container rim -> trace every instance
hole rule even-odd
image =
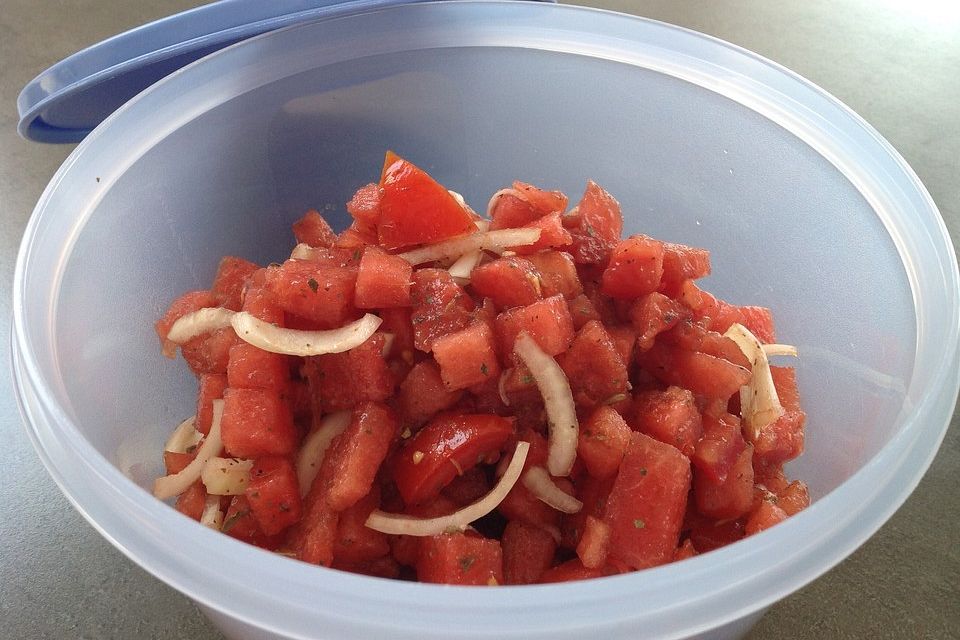
[[[406,638],[431,638],[464,632],[464,620],[485,623],[477,637],[563,638],[643,623],[652,636],[672,638],[708,630],[759,610],[824,573],[866,540],[904,501],[928,467],[944,435],[960,384],[957,347],[960,322],[960,284],[955,253],[934,202],[909,166],[877,132],[842,103],[812,83],[754,53],[703,34],[643,18],[578,7],[517,2],[462,0],[396,7],[283,29],[234,45],[169,76],[127,103],[81,143],[51,180],[28,223],[18,255],[14,280],[12,353],[18,397],[30,434],[45,466],[74,505],[110,542],[149,572],[203,604],[246,623],[297,638],[306,638],[321,618],[331,633],[357,634],[359,629]],[[268,554],[191,523],[131,482],[84,439],[59,400],[54,377],[34,355],[34,331],[54,332],[50,318],[28,317],[28,269],[51,195],[70,179],[71,169],[108,142],[111,128],[142,117],[153,100],[177,94],[188,76],[205,70],[227,82],[232,60],[249,61],[248,53],[269,54],[281,41],[350,30],[356,22],[404,20],[418,25],[401,44],[426,35],[424,48],[456,45],[440,28],[455,29],[477,46],[545,47],[546,43],[523,32],[533,26],[550,29],[551,50],[611,59],[673,75],[733,99],[781,125],[830,160],[869,199],[903,257],[917,310],[917,352],[902,429],[877,455],[839,487],[783,525],[726,548],[676,564],[595,581],[588,590],[579,585],[550,585],[483,590],[394,582],[321,569]],[[199,112],[155,115],[154,141]],[[921,248],[938,258],[925,266],[908,259]],[[806,543],[784,552],[783,542],[800,531]],[[258,592],[249,594],[243,578],[257,574]],[[684,584],[683,598],[665,596],[677,584]],[[943,313],[942,328],[932,326],[931,316]],[[377,611],[392,616],[391,624],[378,621]],[[827,520],[835,530],[827,536],[820,531]],[[328,602],[323,612],[317,612],[317,596]],[[198,567],[194,557],[199,553],[210,561]],[[502,24],[508,10],[513,26]],[[56,289],[46,293],[52,306]],[[936,294],[939,310],[929,308]],[[637,602],[649,605],[638,614]]]

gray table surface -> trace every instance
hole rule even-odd
[[[15,405],[9,374],[10,290],[16,252],[24,226],[43,188],[73,147],[32,144],[17,137],[15,99],[21,87],[44,68],[83,47],[124,30],[198,4],[190,0],[155,0],[149,3],[118,0],[3,0],[0,12],[0,426],[0,638],[149,638],[207,640],[221,637],[187,599],[150,576],[115,550],[74,511],[48,476],[28,440]],[[960,230],[960,3],[923,0],[657,0],[595,0],[582,3],[642,15],[708,33],[765,55],[819,84],[856,110],[901,152],[931,192],[957,246]],[[960,419],[956,413],[939,455],[912,497],[867,544],[830,572],[772,608],[749,638],[813,639],[832,638],[960,639]]]

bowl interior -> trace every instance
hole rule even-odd
[[[194,381],[183,363],[161,358],[152,326],[167,304],[182,291],[208,287],[220,256],[236,255],[262,263],[282,260],[294,243],[289,225],[309,207],[320,209],[341,229],[347,222],[344,204],[356,188],[376,179],[385,149],[393,149],[423,166],[482,211],[490,194],[515,178],[564,191],[575,201],[590,177],[621,200],[627,231],[711,249],[714,273],[702,283],[708,290],[735,303],[769,306],[775,313],[779,340],[799,346],[798,376],[808,418],[807,452],[789,470],[810,483],[814,497],[829,492],[884,446],[895,430],[915,352],[915,309],[902,261],[886,229],[867,201],[832,164],[785,129],[743,105],[695,84],[614,61],[531,49],[462,47],[375,55],[284,76],[212,107],[152,145],[116,178],[84,215],[63,264],[54,320],[53,352],[75,422],[97,449],[146,487],[160,470],[160,449],[168,430],[193,411]]]

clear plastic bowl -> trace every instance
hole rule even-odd
[[[143,568],[199,602],[226,634],[236,638],[577,638],[725,638],[743,634],[767,606],[822,574],[866,540],[908,496],[928,466],[945,432],[958,389],[958,279],[956,258],[936,207],[910,168],[877,133],[840,103],[807,81],[753,54],[703,35],[642,19],[581,8],[508,2],[407,5],[266,34],[208,57],[151,87],[109,118],[74,151],[45,190],[23,238],[14,285],[14,367],[19,399],[39,455],[70,500],[103,535]],[[325,208],[342,226],[350,192],[374,177],[386,147],[408,156],[478,206],[497,188],[516,178],[577,194],[592,177],[621,199],[627,230],[710,248],[715,268],[705,287],[732,301],[773,307],[781,339],[800,346],[799,379],[808,414],[808,450],[788,471],[809,483],[815,504],[787,522],[748,540],[674,565],[580,584],[471,589],[386,581],[328,570],[274,556],[203,528],[150,496],[146,488],[161,470],[159,453],[170,428],[192,411],[194,382],[182,364],[161,359],[151,324],[177,293],[206,286],[224,253],[268,263],[290,250],[289,224],[309,207]]]

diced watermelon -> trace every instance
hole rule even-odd
[[[377,227],[380,245],[389,251],[417,244],[433,242],[477,230],[472,217],[447,190],[421,169],[388,151],[380,183],[380,216]]]
[[[580,294],[573,299],[568,301],[568,307],[571,315],[574,328],[578,330],[591,320],[600,320],[601,318],[593,304],[586,295]]]
[[[793,481],[786,488],[777,493],[778,498],[777,505],[789,516],[795,515],[810,505],[810,498],[807,486],[803,481]]]
[[[361,563],[390,554],[390,546],[386,535],[365,526],[366,521],[372,511],[379,507],[380,491],[375,484],[369,493],[352,506],[341,512],[338,522],[334,552],[335,562]]]
[[[504,579],[506,584],[516,585],[536,583],[553,562],[557,544],[552,535],[541,528],[519,520],[514,520],[507,523],[501,538]]]
[[[279,548],[283,541],[283,535],[268,536],[260,529],[254,516],[247,498],[243,495],[237,495],[232,498],[225,514],[221,531],[232,537],[241,541],[271,550]]]
[[[354,219],[357,223],[367,226],[376,226],[380,221],[381,213],[380,209],[381,197],[381,190],[379,185],[375,183],[370,183],[361,188],[356,191],[346,206],[348,212]]]
[[[632,425],[635,429],[660,441],[674,446],[688,457],[693,455],[697,443],[703,435],[702,419],[692,392],[672,385],[665,390],[646,391],[638,394],[635,400]]]
[[[585,522],[584,531],[576,550],[577,554],[586,569],[599,569],[606,565],[608,553],[610,548],[611,528],[607,523],[600,519],[587,515]]]
[[[709,411],[702,414],[703,436],[697,443],[691,460],[697,469],[698,474],[703,474],[713,482],[720,483],[724,481],[746,446],[742,436],[739,417],[726,413],[715,415]]]
[[[213,411],[212,400],[223,398],[223,393],[227,386],[227,376],[222,374],[200,374],[199,379],[199,386],[195,421],[194,428],[205,435],[208,433],[212,423]]]
[[[499,541],[460,533],[426,537],[421,541],[418,561],[416,566],[418,579],[422,582],[461,585],[495,585],[504,583],[502,550]]]
[[[526,200],[511,193],[503,193],[498,196],[491,211],[491,230],[522,227],[538,219],[546,213],[536,208]]]
[[[237,257],[225,256],[220,262],[210,292],[216,302],[216,306],[224,307],[236,311],[241,309],[242,300],[241,295],[248,277],[260,268],[256,264]]]
[[[337,237],[331,227],[317,210],[309,210],[299,219],[293,223],[292,228],[296,241],[314,247],[333,247]]]
[[[683,304],[658,292],[653,292],[637,298],[630,308],[629,313],[632,325],[638,331],[637,346],[641,351],[645,351],[652,347],[655,339],[659,334],[670,329],[683,319],[690,317],[690,312]]]
[[[678,543],[691,481],[690,461],[675,448],[640,433],[633,433],[608,501],[604,520],[611,528],[610,555],[634,569],[640,569],[662,564],[670,560]]]
[[[572,235],[562,226],[560,213],[551,213],[525,225],[526,228],[535,228],[540,230],[540,235],[537,241],[530,245],[517,246],[512,248],[515,252],[521,255],[527,255],[544,249],[564,247],[572,243]]]
[[[703,515],[715,519],[734,519],[745,515],[751,508],[753,500],[754,474],[752,464],[752,447],[748,445],[740,453],[724,479],[718,482],[707,473],[701,473],[698,467],[694,473],[693,486],[693,493],[697,510]]]
[[[583,288],[577,272],[576,267],[570,254],[564,251],[547,250],[532,254],[526,257],[534,266],[539,273],[542,293],[544,297],[563,295],[565,299],[572,300],[582,294]]]
[[[262,287],[251,287],[246,290],[243,299],[242,310],[261,320],[281,327],[284,326],[284,319],[285,315],[283,309],[279,306],[273,293],[264,286]],[[265,268],[262,272],[266,274]]]
[[[493,330],[484,322],[476,322],[468,327],[438,338],[433,344],[433,355],[440,368],[441,377],[447,389],[454,390],[463,389],[498,378],[501,373],[496,351],[496,344]]]
[[[567,377],[574,398],[578,405],[590,407],[627,391],[628,379],[627,369],[610,336],[599,321],[590,321],[576,335],[569,349],[558,356],[557,360]]]
[[[764,500],[760,504],[749,516],[746,521],[744,529],[745,535],[753,535],[769,528],[785,520],[788,516],[784,510],[772,502]]]
[[[425,360],[414,365],[400,385],[398,396],[398,404],[404,423],[420,424],[438,413],[455,405],[462,395],[462,391],[451,391],[444,385],[438,365],[432,360]]]
[[[700,517],[693,524],[690,528],[689,538],[698,553],[705,553],[726,546],[744,538],[744,519],[717,521]]]
[[[376,226],[368,224],[355,220],[349,227],[339,234],[334,246],[340,248],[352,250],[357,252],[358,256],[364,247],[370,245],[377,245],[378,240]]]
[[[359,309],[374,309],[388,307],[410,306],[410,289],[413,266],[402,258],[388,254],[376,247],[367,246],[363,252],[356,281],[355,304]]]
[[[583,508],[577,513],[564,515],[561,522],[561,546],[568,549],[575,550],[584,532],[587,515],[602,519],[606,509],[607,502],[615,480],[615,475],[604,478],[598,478],[592,475],[587,475],[577,480],[577,495],[583,504]]]
[[[679,386],[690,390],[696,394],[709,398],[728,399],[750,380],[750,371],[721,358],[702,353],[689,351],[659,343],[637,356],[640,363],[649,373],[666,384]]]
[[[413,364],[414,358],[414,333],[411,321],[411,310],[407,308],[386,308],[378,311],[378,315],[382,318],[381,331],[394,336],[390,354],[390,358],[394,359],[399,358],[408,364]]]
[[[289,363],[287,358],[282,355],[265,351],[248,343],[242,342],[231,347],[226,377],[228,386],[234,388],[261,388],[282,391],[287,388],[289,381]]]
[[[181,353],[191,370],[197,375],[206,374],[225,374],[228,366],[230,349],[241,342],[231,327],[226,327],[196,337],[181,345]]]
[[[659,286],[663,271],[663,243],[645,236],[633,236],[620,242],[614,247],[608,264],[602,275],[601,288],[602,292],[614,298],[631,299],[656,291]]]
[[[334,510],[327,501],[325,482],[315,482],[303,501],[302,518],[288,533],[288,543],[299,559],[305,562],[326,566],[332,566],[340,512]],[[317,477],[318,481],[322,476],[323,464]]]
[[[661,291],[672,297],[677,295],[683,282],[687,280],[694,280],[709,275],[711,271],[710,254],[708,250],[675,243],[664,242],[663,273],[660,286]]]
[[[253,515],[262,531],[269,536],[278,534],[299,520],[301,516],[301,497],[297,474],[289,458],[272,456],[258,458],[251,470],[249,483],[244,492]]]
[[[544,215],[555,212],[563,212],[566,208],[569,200],[565,194],[558,190],[548,191],[541,189],[530,184],[519,181],[514,181],[511,186],[522,195],[523,199],[529,203],[534,209]]]
[[[577,264],[606,264],[613,246],[620,240],[623,222],[619,203],[608,193],[592,181],[589,181],[584,194],[577,207],[576,219],[580,222],[575,229],[571,229],[572,241],[569,251]]]
[[[496,329],[500,344],[501,353],[505,355],[511,354],[517,337],[522,330],[529,334],[547,354],[554,356],[566,350],[570,345],[574,337],[573,322],[566,304],[562,296],[556,295],[523,307],[514,308],[500,313],[496,319]]]
[[[306,357],[302,369],[312,392],[326,412],[352,408],[365,401],[383,402],[392,395],[395,387],[395,379],[383,355],[385,336],[378,332],[359,346],[345,352]]]
[[[594,410],[580,428],[577,452],[578,456],[585,464],[590,475],[596,478],[606,478],[614,476],[617,472],[631,438],[631,430],[621,416],[609,406],[600,406]]]
[[[460,508],[478,500],[490,491],[491,485],[488,480],[486,471],[480,467],[474,467],[453,478],[442,490],[442,495],[452,501]]]
[[[799,456],[804,451],[804,435],[805,413],[800,407],[799,396],[795,372],[792,368],[771,366],[770,369],[780,402],[786,412],[777,421],[761,429],[759,436],[754,443],[755,463],[761,466],[778,466]]]
[[[235,389],[227,388],[224,393],[224,407],[221,425],[221,435],[226,452],[231,456],[243,458],[253,458],[272,455],[286,455],[292,453],[296,448],[299,438],[290,409],[277,391],[266,389]]]
[[[539,583],[544,584],[593,579],[604,576],[605,572],[602,569],[585,567],[579,558],[575,558],[555,566],[546,571],[540,578]]]
[[[475,268],[471,273],[470,287],[478,296],[491,299],[498,310],[504,310],[519,306],[525,306],[542,299],[541,290],[540,274],[531,261],[516,257],[504,257],[492,261]]]
[[[269,268],[267,274],[267,287],[275,295],[277,303],[287,312],[315,322],[318,329],[327,329],[341,326],[359,315],[354,305],[354,291],[358,270],[309,260],[287,260],[282,266]]]
[[[411,290],[411,299],[413,306],[411,320],[413,327],[415,348],[428,353],[437,338],[464,328],[472,322],[473,301],[453,279],[447,270],[440,269],[419,269],[414,272]]]
[[[397,422],[393,414],[386,406],[368,401],[354,411],[351,422],[344,432],[333,441],[324,459],[318,479],[326,483],[326,501],[334,511],[341,511],[355,504],[370,491],[379,468],[397,434]]]

